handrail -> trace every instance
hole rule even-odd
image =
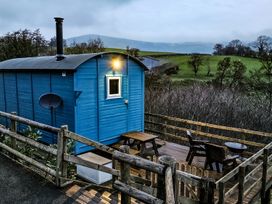
[[[190,185],[197,186],[200,184],[203,179],[203,178],[200,177],[186,172],[178,170],[176,170],[176,179],[177,179],[185,183],[189,183]]]
[[[202,137],[206,137],[211,138],[218,139],[226,141],[230,141],[237,142],[247,145],[257,147],[264,147],[265,145],[266,144],[256,142],[239,139],[238,138],[228,137],[220,135],[204,132],[196,130],[191,130],[190,128],[190,130],[192,133]],[[159,125],[164,128],[168,128],[170,129],[177,130],[185,132],[189,129],[188,128],[176,127],[176,126],[160,123],[149,121],[145,121],[145,122],[150,124]],[[162,133],[160,134],[165,134],[163,133]]]
[[[201,122],[184,119],[179,118],[175,117],[167,116],[159,114],[147,113],[147,112],[144,114],[148,115],[165,119],[170,120],[177,122],[181,122],[186,124],[199,126],[203,127],[207,127],[221,130],[225,130],[229,131],[238,132],[242,133],[255,135],[272,138],[272,133],[263,132],[259,131],[245,129],[241,128],[231,127],[220,125],[216,125],[214,124]]]
[[[87,145],[92,146],[100,150],[108,153],[113,154],[114,150],[115,152],[116,150],[110,147],[103,144],[90,139],[75,133],[70,131],[66,131],[65,137],[66,136],[68,138],[75,140],[79,142],[81,142]]]
[[[0,112],[0,116],[8,118],[15,121],[29,125],[40,129],[43,130],[54,133],[58,133],[60,130],[60,128],[58,128],[48,125],[41,123],[28,119],[8,113],[1,111]]]
[[[136,167],[156,173],[160,174],[158,175],[163,175],[164,173],[164,165],[153,162],[136,156],[127,154],[122,152],[120,152],[116,150],[115,152],[114,150],[113,157],[115,159],[124,162]]]
[[[238,166],[231,171],[223,177],[216,181],[216,187],[218,187],[219,182],[225,182],[227,181],[231,178],[236,174],[239,172],[239,167],[241,166],[245,166],[251,163],[253,163],[251,162],[257,159],[257,158],[263,154],[264,149],[268,149],[272,147],[272,142],[271,142],[262,149],[260,150],[255,154],[244,161]]]
[[[264,147],[264,148],[260,150],[255,154],[243,162],[215,183],[216,187],[219,191],[219,202],[217,203],[224,203],[224,200],[230,196],[234,193],[237,188],[238,190],[238,202],[243,202],[244,197],[250,193],[261,181],[262,183],[262,187],[261,191],[266,188],[267,184],[266,183],[266,179],[267,169],[267,165],[265,165],[264,161],[266,161],[267,162],[269,158],[268,154],[268,150],[272,147],[272,142],[268,144]],[[261,166],[263,172],[261,177],[254,181],[250,186],[245,189],[244,188],[245,183],[249,181],[251,176],[255,175],[258,171],[259,173]],[[223,192],[225,191],[225,183],[238,174],[239,172],[238,182],[233,185],[227,192]],[[247,173],[245,173],[245,171],[246,167],[256,160],[261,157],[263,159],[262,160],[254,169]],[[262,199],[266,197],[262,195]]]

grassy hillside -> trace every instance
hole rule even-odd
[[[139,54],[141,56],[146,56],[153,55],[151,56],[159,55],[172,54],[169,52],[162,52],[146,51],[140,51]],[[105,48],[106,53],[107,52],[112,52],[110,51],[125,53],[126,51],[125,49],[113,48]]]
[[[191,67],[189,67],[188,62],[188,61],[190,57],[189,55],[187,56],[173,56],[163,57],[162,59],[166,60],[175,64],[179,65],[179,69],[180,69],[177,74],[173,75],[172,74],[172,79],[175,80],[189,79],[200,80],[208,80],[213,78],[213,76],[207,76],[208,67],[208,63],[211,69],[211,75],[213,75],[216,73],[217,67],[218,62],[227,56],[203,56],[204,60],[204,62],[202,66],[201,66],[196,78],[195,77]],[[257,59],[251,58],[242,57],[234,56],[228,56],[231,57],[233,61],[234,60],[240,60],[246,65],[247,69],[247,73],[249,74],[249,70],[252,70],[260,68],[261,64],[260,63]]]
[[[240,60],[246,65],[247,69],[247,74],[249,74],[249,70],[259,69],[261,65],[258,59],[242,57],[234,56],[214,56],[206,55],[203,56],[204,60],[203,64],[200,68],[199,72],[197,73],[197,77],[195,77],[191,67],[189,67],[188,62],[190,55],[178,55],[170,56],[174,53],[146,51],[140,51],[139,55],[143,56],[147,56],[151,55],[158,58],[178,65],[179,66],[179,70],[177,74],[171,76],[171,77],[174,81],[185,80],[183,79],[196,80],[209,80],[213,79],[217,69],[217,65],[219,61],[226,57],[231,57],[233,61],[234,60]],[[114,51],[123,53],[126,52],[124,49],[112,48],[106,48],[105,52],[106,51]],[[208,67],[208,63],[209,65],[211,70],[210,75],[211,73],[211,76],[207,76]],[[169,56],[165,56],[165,55],[169,55]]]

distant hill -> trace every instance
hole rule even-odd
[[[105,47],[112,48],[119,48],[124,49],[128,46],[130,47],[137,48],[143,51],[151,51],[166,52],[187,53],[205,53],[209,54],[213,52],[213,49],[214,43],[213,43],[192,42],[176,43],[150,42],[140,41],[128,39],[120,38],[106,36],[100,35],[91,34],[87,35],[84,35],[76,37],[74,37],[66,39],[66,42],[69,47],[73,42],[78,43],[88,42],[89,41],[95,39],[99,37],[103,42]]]

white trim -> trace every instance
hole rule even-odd
[[[120,76],[106,76],[107,80],[107,99],[110,99],[121,98],[122,91],[121,90],[122,84],[121,79],[122,81],[122,77]],[[116,79],[120,80],[118,82],[118,94],[110,94],[110,80],[112,80],[112,79],[116,80]]]

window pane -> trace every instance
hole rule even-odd
[[[119,79],[111,79],[109,80],[110,84],[110,92],[109,93],[110,95],[115,94],[119,94]]]

